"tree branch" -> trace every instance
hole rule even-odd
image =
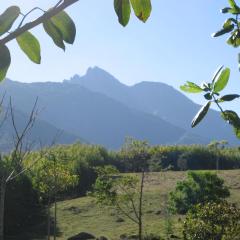
[[[116,205],[120,212],[134,222],[134,223],[139,224],[139,222],[130,215],[121,207],[119,203],[116,203]]]
[[[41,16],[35,20],[31,22],[27,23],[23,26],[17,29],[2,39],[0,40],[0,44],[4,44],[3,45],[13,40],[25,32],[41,24],[45,21],[51,18],[56,15],[62,11],[66,8],[75,3],[79,1],[80,0],[65,0],[62,2],[63,1],[59,1],[55,8],[53,8],[48,11]]]
[[[134,200],[129,192],[127,192],[125,188],[120,185],[119,187],[120,187],[123,192],[127,195],[129,200],[130,200],[132,207],[132,208],[137,219],[139,220],[139,216],[137,212],[136,206],[135,205]]]

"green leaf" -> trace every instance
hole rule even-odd
[[[235,1],[236,0],[228,0],[229,4],[231,8],[239,8]]]
[[[229,4],[231,8],[231,9],[228,10],[229,13],[235,14],[239,14],[240,13],[240,9],[238,5],[237,5],[235,0],[228,0]]]
[[[234,47],[235,47],[235,48],[240,46],[240,42],[239,37],[240,39],[240,34],[238,30],[235,30],[228,39],[227,41],[227,45],[228,44]]]
[[[236,94],[228,94],[230,95],[226,95],[222,97],[219,99],[218,98],[218,102],[221,102],[232,101],[240,97],[240,95]]]
[[[131,12],[131,8],[129,0],[114,0],[114,7],[116,14],[117,14],[119,23],[123,26],[126,26],[128,24],[130,17]]]
[[[11,63],[11,59],[10,52],[7,46],[5,45],[0,45],[0,81],[4,80],[6,76],[8,69]]]
[[[182,86],[180,86],[180,89],[185,92],[190,93],[199,93],[203,91],[203,89],[199,86],[192,82],[188,82]]]
[[[223,65],[219,67],[214,74],[212,80],[212,86],[216,80],[216,79],[222,70],[224,66]]]
[[[194,118],[191,124],[191,126],[192,128],[199,124],[204,118],[206,115],[210,107],[211,103],[211,101],[210,101],[206,103],[199,111]]]
[[[16,39],[18,43],[18,44],[22,50],[28,57],[29,59],[35,63],[40,64],[41,60],[41,54],[40,45],[37,39],[34,35],[27,31],[26,31],[18,37]]]
[[[63,11],[51,18],[51,20],[52,22],[61,33],[64,41],[70,44],[73,44],[75,40],[76,34],[76,28],[75,24],[68,14],[64,11]]]
[[[204,95],[205,99],[208,100],[212,100],[212,96],[211,93],[208,93]]]
[[[238,68],[240,72],[240,53],[238,53]]]
[[[65,45],[63,41],[63,36],[60,30],[53,24],[51,19],[44,21],[43,24],[44,29],[48,35],[52,38],[53,41],[56,45],[64,50],[65,50]]]
[[[222,9],[221,12],[221,13],[226,14],[224,13],[229,13],[231,9],[232,10],[233,9],[229,7],[226,7]]]
[[[224,111],[221,115],[223,119],[229,123],[229,124],[233,126],[233,131],[234,129],[235,134],[239,139],[240,137],[240,119],[237,113],[233,111],[229,110],[225,110],[227,111]]]
[[[232,25],[227,26],[224,28],[220,30],[215,33],[212,34],[212,37],[218,37],[230,32],[234,29],[234,24],[230,24]]]
[[[238,24],[239,23],[235,20],[237,19],[231,18],[230,18],[226,20],[223,25],[223,28],[227,28],[231,26],[232,23]]]
[[[135,14],[141,21],[146,22],[150,15],[152,10],[151,0],[130,0]]]
[[[0,15],[0,36],[4,34],[5,33],[10,30],[13,24],[20,14],[20,8],[17,6],[12,6],[8,8],[7,8],[4,13]]]
[[[209,84],[205,82],[201,83],[201,84],[200,88],[204,91],[207,92],[211,90],[211,84]]]
[[[229,80],[230,74],[230,69],[228,68],[226,68],[220,72],[214,80],[213,84],[213,88],[214,92],[219,92],[223,90],[226,86]]]

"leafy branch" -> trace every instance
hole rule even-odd
[[[222,118],[232,126],[237,137],[240,138],[240,119],[237,113],[231,110],[223,110],[221,103],[225,102],[229,102],[234,100],[240,97],[240,95],[236,94],[230,94],[222,96],[221,97],[220,92],[227,86],[230,76],[230,69],[228,68],[224,69],[222,65],[216,72],[213,77],[212,81],[209,83],[203,82],[199,87],[196,83],[188,82],[184,85],[180,87],[182,91],[189,93],[204,93],[204,98],[208,101],[199,111],[194,118],[191,124],[192,127],[196,127],[204,118],[207,114],[210,107],[214,102],[219,109],[221,113]]]
[[[11,63],[11,54],[9,48],[5,45],[16,38],[18,44],[21,49],[27,56],[30,60],[37,64],[41,64],[41,48],[38,39],[31,33],[29,31],[39,25],[42,25],[45,31],[53,41],[55,45],[59,47],[65,51],[65,43],[73,44],[76,36],[76,27],[74,22],[64,10],[68,7],[78,2],[80,0],[59,0],[53,7],[46,11],[38,7],[35,7],[25,14],[23,14],[18,6],[11,6],[4,11],[0,16],[0,36],[5,35],[0,40],[0,82],[5,78]],[[152,7],[151,4],[151,0],[114,0],[114,6],[120,25],[126,26],[129,22],[131,11],[131,6],[133,9],[135,14],[139,20],[146,22],[150,15]],[[36,10],[40,10],[43,14],[35,20],[28,22],[24,24],[27,17]],[[15,22],[20,16],[23,16],[17,28],[12,31],[11,30]]]

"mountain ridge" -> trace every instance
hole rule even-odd
[[[121,89],[110,91],[106,87],[102,87],[98,84],[98,88],[91,82],[92,78],[88,78],[89,82],[85,81],[84,86],[93,91],[100,92],[133,108],[159,117],[164,120],[178,127],[184,128],[190,134],[199,135],[206,139],[210,139],[219,140],[226,139],[232,144],[237,144],[238,141],[232,132],[232,129],[221,119],[220,114],[216,111],[211,109],[206,117],[200,125],[193,129],[190,126],[191,119],[195,116],[201,106],[195,103],[173,87],[165,83],[157,82],[152,82],[146,81],[129,86],[125,85],[121,82]],[[97,68],[95,76],[94,82],[102,82],[101,74],[97,76],[101,69]],[[82,77],[78,77],[78,81],[76,77],[74,83],[82,84]],[[85,80],[87,78],[88,70],[84,76]],[[95,87],[91,88],[93,84]],[[108,78],[111,79],[112,75]]]
[[[56,127],[64,130],[68,133],[75,135],[87,140],[90,143],[103,145],[108,148],[112,148],[117,149],[122,145],[126,136],[131,136],[143,140],[147,140],[152,144],[206,144],[213,140],[227,140],[232,144],[236,144],[231,128],[224,123],[220,118],[218,112],[210,110],[206,120],[203,121],[197,129],[190,129],[190,121],[200,107],[174,88],[164,83],[154,82],[143,82],[130,86],[125,85],[112,75],[98,67],[94,67],[87,70],[86,74],[81,76],[75,74],[71,79],[60,82],[52,82],[24,83],[8,80],[3,83],[0,93],[7,92],[8,96],[12,96],[17,108],[21,111],[25,112],[30,110],[31,104],[38,95],[40,106],[44,108],[41,114],[40,118]]]

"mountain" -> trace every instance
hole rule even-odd
[[[231,127],[224,122],[217,111],[210,110],[207,116],[196,128],[192,129],[190,126],[191,119],[193,118],[200,108],[201,107],[193,102],[180,92],[166,84],[158,82],[142,82],[133,86],[127,86],[121,83],[109,73],[97,67],[94,68],[89,68],[85,76],[80,77],[76,75],[71,79],[65,82],[77,84],[96,92],[101,93],[126,105],[131,108],[147,113],[160,118],[174,125],[184,129],[186,132],[179,142],[182,143],[190,143],[196,142],[205,143],[213,140],[227,140],[232,144],[237,144],[238,142],[232,131]]]
[[[9,95],[13,96],[15,106],[22,111],[30,110],[37,95],[39,99],[38,104],[43,107],[40,118],[59,128],[88,140],[90,143],[101,144],[109,148],[119,148],[123,143],[126,136],[132,136],[139,139],[146,139],[152,144],[172,144],[177,142],[185,132],[182,128],[176,127],[161,119],[150,114],[144,113],[138,110],[133,109],[117,101],[102,94],[91,91],[84,87],[77,84],[61,83],[32,83],[30,84],[15,82],[8,80],[2,85],[1,92],[5,91]]]
[[[24,139],[24,145],[29,145],[34,149],[39,147],[50,146],[53,142],[56,144],[62,144],[62,143],[66,144],[78,141],[83,141],[82,139],[72,134],[70,134],[63,130],[61,130],[46,122],[38,119],[36,119],[35,123]],[[1,122],[0,133],[0,152],[9,152],[13,148],[16,134],[15,134],[10,114],[7,114],[7,116],[5,119],[5,114],[2,113],[0,121]],[[18,110],[14,108],[14,117],[17,130],[20,135],[25,127],[29,119],[29,115]]]
[[[23,113],[29,112],[36,98],[39,98],[38,105],[41,110],[39,117],[40,121],[55,127],[57,129],[63,129],[68,136],[62,143],[70,143],[81,137],[90,143],[103,145],[111,149],[117,149],[122,145],[126,136],[131,136],[143,140],[148,140],[150,144],[193,144],[195,143],[206,144],[213,140],[226,140],[232,144],[236,144],[237,140],[234,135],[231,128],[221,120],[217,111],[211,110],[206,118],[197,128],[191,129],[189,123],[200,107],[174,88],[166,84],[158,82],[144,82],[131,86],[124,85],[112,75],[97,67],[89,68],[84,76],[74,75],[70,80],[66,80],[61,83],[46,82],[42,83],[23,83],[7,80],[1,85],[0,96],[6,92],[6,97],[11,96],[15,107]],[[48,131],[46,138],[51,139],[52,132]]]

